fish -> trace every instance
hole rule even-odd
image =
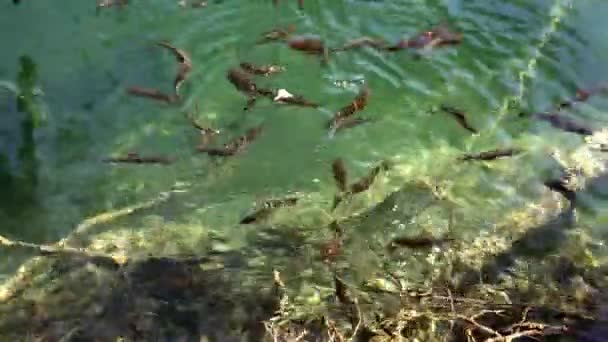
[[[171,158],[164,156],[141,156],[135,152],[129,152],[126,156],[114,157],[110,157],[103,160],[104,162],[111,163],[124,163],[147,164],[162,164],[166,165],[171,164],[174,160]]]
[[[202,146],[197,147],[198,152],[206,153],[211,156],[215,156],[224,157],[232,156],[238,154],[242,152],[258,137],[262,130],[263,124],[257,126],[249,129],[244,135],[240,136],[232,141],[223,145],[223,146],[218,148]]]
[[[304,52],[305,53],[319,55],[325,53],[326,49],[324,44],[322,40],[318,37],[310,36],[298,36],[291,39],[287,42],[289,47],[292,49]]]
[[[208,2],[206,1],[198,1],[196,2],[191,4],[191,7],[194,8],[203,8],[207,6],[208,4]]]
[[[436,27],[433,31],[435,34],[435,38],[438,40],[434,46],[443,46],[460,44],[463,40],[465,36],[461,33],[451,32],[447,26],[448,25],[443,24]]]
[[[244,108],[245,111],[251,109],[256,102],[259,95],[263,96],[268,97],[274,96],[274,91],[268,89],[258,88],[255,82],[251,78],[249,74],[244,71],[237,68],[233,68],[228,71],[227,75],[227,79],[234,85],[236,89],[248,96],[247,102]]]
[[[257,91],[257,86],[254,81],[250,78],[249,74],[248,74],[241,70],[236,68],[233,68],[228,71],[227,76],[228,80],[234,85],[236,89],[248,95],[252,96],[256,95]]]
[[[241,219],[240,224],[252,224],[257,222],[268,217],[274,211],[270,208],[261,208],[250,214]]]
[[[341,227],[336,221],[332,221],[329,226],[334,232],[334,237],[320,246],[320,254],[323,261],[328,262],[333,260],[339,256],[342,252],[343,242],[343,237],[344,233]]]
[[[348,296],[346,284],[336,275],[334,273],[334,278],[335,294],[341,304],[346,305],[354,304],[353,303],[353,299]]]
[[[220,131],[207,126],[204,126],[198,123],[190,113],[187,116],[192,126],[200,132],[201,138],[200,142],[198,146],[201,147],[207,146],[210,143],[214,136],[220,134]]]
[[[332,207],[332,211],[347,197],[366,191],[373,183],[379,172],[388,170],[391,167],[387,161],[382,162],[371,170],[368,175],[361,178],[355,182],[349,185],[346,184],[346,171],[343,165],[340,165],[341,162],[335,160],[332,165],[332,169],[334,173],[334,178],[341,192],[341,193],[335,195]],[[341,177],[344,177],[344,190],[341,189],[342,185]],[[340,174],[343,172],[344,175]]]
[[[295,30],[295,25],[291,24],[285,27],[276,28],[272,30],[261,33],[262,37],[256,42],[257,45],[267,43],[273,41],[282,41],[287,39]]]
[[[345,118],[341,118],[335,122],[334,121],[334,125],[332,129],[332,134],[335,134],[344,129],[352,128],[362,124],[371,122],[372,120],[368,118],[362,117],[347,117]]]
[[[338,188],[341,192],[345,192],[347,189],[348,178],[348,174],[343,161],[341,158],[336,158],[332,164],[332,171],[335,182]]]
[[[485,161],[498,159],[498,158],[514,156],[524,151],[518,148],[507,148],[505,149],[498,149],[494,150],[486,151],[476,154],[467,154],[463,155],[460,159],[465,161],[476,160],[485,160]]]
[[[266,65],[254,65],[250,63],[246,62],[241,62],[240,66],[243,70],[251,74],[256,75],[268,76],[273,74],[278,73],[285,71],[285,69],[283,66],[270,64]]]
[[[134,86],[127,89],[128,94],[135,96],[149,98],[165,102],[169,104],[177,102],[180,99],[176,95],[170,94],[165,93],[159,90],[151,88],[146,88]]]
[[[608,84],[601,84],[591,89],[579,89],[577,90],[574,98],[563,101],[558,104],[557,110],[560,110],[573,107],[576,103],[587,101],[591,97],[599,93],[608,91]]]
[[[369,98],[371,94],[371,89],[365,85],[361,87],[359,92],[353,101],[348,105],[340,109],[336,114],[336,116],[341,117],[345,117],[353,115],[357,111],[362,110],[366,107]]]
[[[296,205],[299,198],[295,197],[287,197],[289,198],[267,200],[262,206],[261,208],[248,215],[241,219],[240,224],[250,224],[255,223],[259,221],[268,217],[273,212],[278,208],[292,206]]]
[[[576,200],[577,196],[576,195],[576,191],[571,190],[567,187],[566,180],[562,178],[563,179],[551,179],[543,182],[544,185],[549,189],[553,191],[561,194],[565,198],[573,204]]]
[[[445,112],[452,115],[461,126],[475,135],[479,132],[468,123],[464,112],[456,108],[445,105],[440,105],[440,109]]]
[[[330,49],[331,52],[344,51],[365,46],[375,48],[381,50],[386,49],[386,42],[381,39],[364,36],[359,38],[354,39],[348,42],[343,46],[338,48],[334,48]]]
[[[348,117],[352,116],[356,112],[362,110],[367,106],[368,100],[371,94],[370,88],[366,85],[361,87],[361,88],[358,94],[352,102],[346,106],[337,111],[329,122],[328,127],[335,130],[338,125],[343,120]]]
[[[454,241],[455,239],[447,237],[442,237],[438,238],[427,236],[420,236],[418,237],[398,237],[394,239],[388,244],[387,248],[391,251],[395,250],[399,247],[404,247],[414,249],[420,249],[429,248],[446,243]]]
[[[350,185],[349,190],[349,194],[357,194],[368,190],[371,185],[374,181],[380,171],[385,171],[389,169],[389,166],[387,162],[382,162],[371,170],[369,174],[361,178],[356,182]]]
[[[581,135],[593,135],[594,131],[590,128],[566,116],[555,113],[542,112],[544,113],[536,113],[531,117],[548,122],[555,128],[557,128],[567,132],[573,133]]]
[[[344,195],[343,193],[341,194],[335,194],[333,199],[332,204],[331,211],[334,211],[338,206],[344,199]]]
[[[463,34],[450,31],[446,25],[442,24],[432,29],[432,30],[423,32],[411,38],[400,41],[396,44],[385,49],[388,51],[398,51],[407,48],[418,49],[423,48],[444,47],[443,46],[460,44],[463,39]]]
[[[307,100],[303,96],[299,95],[294,95],[290,93],[284,89],[279,89],[276,93],[273,98],[273,102],[278,103],[292,105],[307,107],[317,108],[320,104]]]
[[[184,51],[175,47],[165,40],[157,42],[157,46],[158,45],[167,49],[174,55],[178,62],[178,69],[177,74],[174,81],[174,88],[175,94],[179,96],[179,89],[188,76],[191,71],[193,66],[190,56]]]
[[[296,205],[299,199],[298,197],[286,197],[288,198],[275,199],[271,199],[264,202],[264,207],[273,208],[277,208]]]
[[[273,96],[274,92],[271,90],[258,87],[252,79],[249,74],[244,71],[237,68],[233,68],[228,71],[227,75],[227,79],[234,85],[236,89],[247,95],[252,96],[262,95],[263,96]]]

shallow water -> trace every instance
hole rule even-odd
[[[40,125],[33,130],[34,147],[21,154],[24,138],[13,93],[0,91],[0,154],[5,155],[8,166],[0,199],[0,233],[13,239],[49,243],[67,236],[84,218],[144,201],[177,186],[188,189],[163,206],[146,211],[148,218],[136,226],[193,224],[231,236],[236,247],[245,243],[238,235],[256,230],[236,225],[256,200],[296,192],[308,194],[313,207],[328,208],[335,190],[329,166],[334,158],[343,157],[353,177],[361,176],[382,159],[392,158],[412,181],[425,178],[450,183],[453,203],[476,211],[479,216],[468,218],[479,225],[462,228],[465,235],[491,229],[502,213],[535,201],[543,190],[542,181],[556,169],[546,150],[572,151],[584,143],[582,137],[557,130],[545,123],[518,118],[518,113],[548,110],[561,100],[574,97],[575,91],[608,80],[608,42],[605,38],[608,3],[601,0],[468,1],[452,0],[357,1],[353,0],[305,1],[305,11],[298,10],[294,1],[282,0],[279,8],[273,8],[270,1],[211,1],[205,9],[180,8],[175,1],[134,2],[123,9],[111,8],[96,13],[93,1],[71,0],[58,3],[47,1],[25,1],[17,7],[7,2],[0,5],[0,39],[4,46],[0,55],[0,81],[15,82],[21,56],[29,56],[37,66],[43,116]],[[383,53],[367,48],[340,53],[324,68],[317,58],[293,51],[280,44],[254,45],[259,33],[294,22],[298,33],[320,35],[330,47],[367,34],[393,41],[415,34],[443,21],[466,36],[462,45],[438,49],[416,60],[411,52]],[[287,72],[259,80],[260,84],[287,89],[323,104],[319,109],[278,106],[261,99],[250,113],[241,112],[246,99],[225,80],[226,70],[242,61],[285,64]],[[220,162],[195,152],[197,132],[191,128],[183,113],[200,109],[196,116],[231,137],[258,123],[265,123],[263,134],[242,155]],[[191,54],[195,69],[181,90],[186,100],[178,107],[126,95],[125,88],[135,85],[154,87],[169,91],[176,67],[173,57],[151,43],[164,38]],[[334,80],[363,78],[372,90],[371,102],[362,113],[374,121],[329,137],[324,125],[332,113],[350,101],[358,90],[336,88]],[[463,152],[476,152],[514,145],[530,150],[522,157],[462,167],[452,160]],[[169,166],[110,165],[100,162],[104,157],[131,152],[174,155],[179,161]],[[596,96],[569,112],[596,129],[607,125],[608,96]],[[598,182],[587,197],[583,222],[603,233],[595,218],[606,210],[606,183]],[[430,110],[443,103],[462,108],[481,134],[473,136],[448,115]],[[22,176],[25,163],[20,154],[35,158],[34,175]],[[11,257],[0,263],[7,274],[19,263]],[[388,182],[395,188],[407,181],[402,177],[388,175]]]

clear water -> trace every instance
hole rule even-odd
[[[11,173],[0,195],[0,233],[14,239],[49,243],[67,236],[84,218],[147,200],[180,184],[189,191],[175,196],[173,200],[146,213],[161,218],[164,225],[189,224],[235,236],[246,229],[236,224],[256,200],[297,191],[309,195],[312,206],[328,208],[335,190],[329,166],[335,157],[344,158],[353,176],[360,176],[385,157],[396,160],[404,175],[387,176],[393,186],[425,177],[449,184],[451,200],[477,216],[469,219],[479,225],[467,229],[474,233],[491,228],[500,214],[538,200],[544,178],[555,166],[544,152],[550,147],[569,152],[584,143],[581,137],[553,129],[550,125],[517,118],[519,111],[542,111],[575,94],[578,88],[590,87],[608,79],[607,1],[528,0],[486,1],[439,0],[359,1],[353,0],[305,1],[305,11],[298,10],[295,1],[283,0],[280,8],[273,8],[270,1],[211,1],[205,9],[180,8],[175,1],[134,1],[123,9],[112,8],[96,13],[93,1],[72,0],[58,1],[25,1],[17,7],[6,1],[0,5],[0,80],[15,82],[21,56],[28,56],[36,63],[45,116],[41,125],[34,130],[35,177],[18,178],[22,167],[18,152],[23,142],[14,95],[9,91],[0,92],[0,148]],[[443,21],[466,36],[463,45],[436,50],[417,61],[409,52],[382,53],[369,49],[352,50],[333,57],[326,68],[314,57],[303,55],[280,44],[253,46],[260,32],[294,23],[298,33],[318,34],[332,47],[364,35],[382,37],[390,42],[415,34]],[[321,109],[283,107],[261,100],[250,113],[241,112],[245,100],[224,77],[227,70],[241,62],[284,64],[287,72],[261,80],[260,84],[285,88],[323,104]],[[197,135],[183,115],[197,106],[200,110],[196,117],[222,130],[228,136],[236,136],[255,124],[265,122],[263,134],[244,154],[218,163],[194,150]],[[151,43],[164,38],[191,54],[195,69],[181,90],[185,97],[183,106],[170,106],[126,95],[125,88],[135,85],[154,87],[169,91],[176,67],[173,57]],[[371,101],[363,113],[374,121],[343,132],[330,140],[324,127],[327,119],[354,96],[357,90],[336,88],[333,80],[363,78],[372,90]],[[526,147],[530,153],[515,159],[463,167],[452,160],[462,152],[476,152],[511,145]],[[169,154],[179,159],[171,166],[106,165],[100,161],[105,157],[132,151],[148,154]],[[597,96],[571,112],[596,129],[607,125],[608,96]],[[481,134],[474,137],[443,113],[430,114],[430,109],[443,103],[463,108]],[[600,185],[588,197],[587,223],[604,213],[606,192]],[[9,257],[2,264],[7,273],[17,264]]]

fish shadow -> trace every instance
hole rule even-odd
[[[538,226],[530,229],[522,236],[513,242],[511,247],[507,250],[491,257],[487,259],[479,270],[470,269],[465,273],[456,286],[456,292],[460,294],[465,294],[469,288],[481,282],[488,284],[494,284],[499,282],[500,275],[507,272],[515,263],[518,258],[539,259],[557,252],[567,237],[566,233],[575,226],[575,208],[571,206],[562,211],[557,216]]]

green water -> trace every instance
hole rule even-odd
[[[23,131],[13,92],[0,90],[0,155],[6,156],[0,203],[0,233],[13,239],[49,244],[68,235],[84,218],[150,199],[177,186],[188,189],[164,205],[146,211],[147,219],[132,225],[144,230],[147,222],[164,225],[197,225],[230,236],[242,247],[241,234],[254,234],[256,229],[236,224],[256,200],[296,192],[307,194],[311,207],[329,208],[334,190],[330,164],[335,157],[343,157],[353,177],[361,176],[383,159],[392,158],[404,172],[388,174],[384,181],[396,188],[408,180],[427,178],[450,186],[451,199],[462,209],[462,235],[469,236],[491,229],[503,213],[536,201],[544,190],[542,182],[556,167],[545,152],[552,148],[567,153],[584,144],[582,137],[557,130],[547,124],[519,119],[519,111],[543,111],[574,95],[578,88],[590,87],[608,79],[607,1],[600,0],[535,0],[523,1],[405,0],[393,1],[305,0],[305,11],[297,10],[296,1],[282,0],[280,8],[273,8],[270,1],[211,1],[205,9],[180,8],[175,1],[134,1],[124,9],[112,8],[95,13],[94,1],[25,1],[17,7],[6,1],[0,7],[0,80],[14,82],[18,77],[20,56],[28,56],[36,65],[38,86],[44,94],[37,98],[43,115],[36,128]],[[352,50],[332,57],[326,68],[313,56],[304,55],[281,44],[253,45],[261,32],[294,23],[298,33],[318,34],[332,47],[366,34],[392,41],[415,34],[443,21],[466,36],[461,45],[436,50],[417,60],[407,51],[389,54],[369,49]],[[258,80],[263,85],[284,88],[323,104],[319,109],[278,106],[262,99],[248,114],[241,111],[246,99],[224,78],[227,70],[241,62],[285,64],[287,72]],[[197,135],[183,115],[199,107],[198,119],[219,129],[230,138],[259,123],[265,123],[263,134],[242,155],[219,162],[196,152]],[[185,100],[182,106],[171,106],[127,95],[125,89],[136,84],[170,91],[176,67],[173,57],[151,43],[164,38],[190,53],[195,68],[181,90]],[[329,137],[324,125],[333,113],[351,100],[358,90],[336,88],[334,80],[363,78],[373,92],[363,113],[374,121]],[[514,145],[530,150],[521,157],[463,167],[452,160],[463,152],[475,152]],[[104,157],[131,152],[174,155],[179,161],[169,166],[108,165],[101,162]],[[595,219],[605,213],[607,189],[598,182],[586,195],[582,221],[602,237],[602,227]],[[608,96],[596,96],[570,112],[596,129],[607,125]],[[473,136],[444,113],[430,114],[430,109],[443,103],[463,108],[480,134]],[[18,264],[10,257],[0,263],[8,274]],[[371,225],[369,229],[394,234],[395,230]],[[29,134],[34,142],[20,154]]]

